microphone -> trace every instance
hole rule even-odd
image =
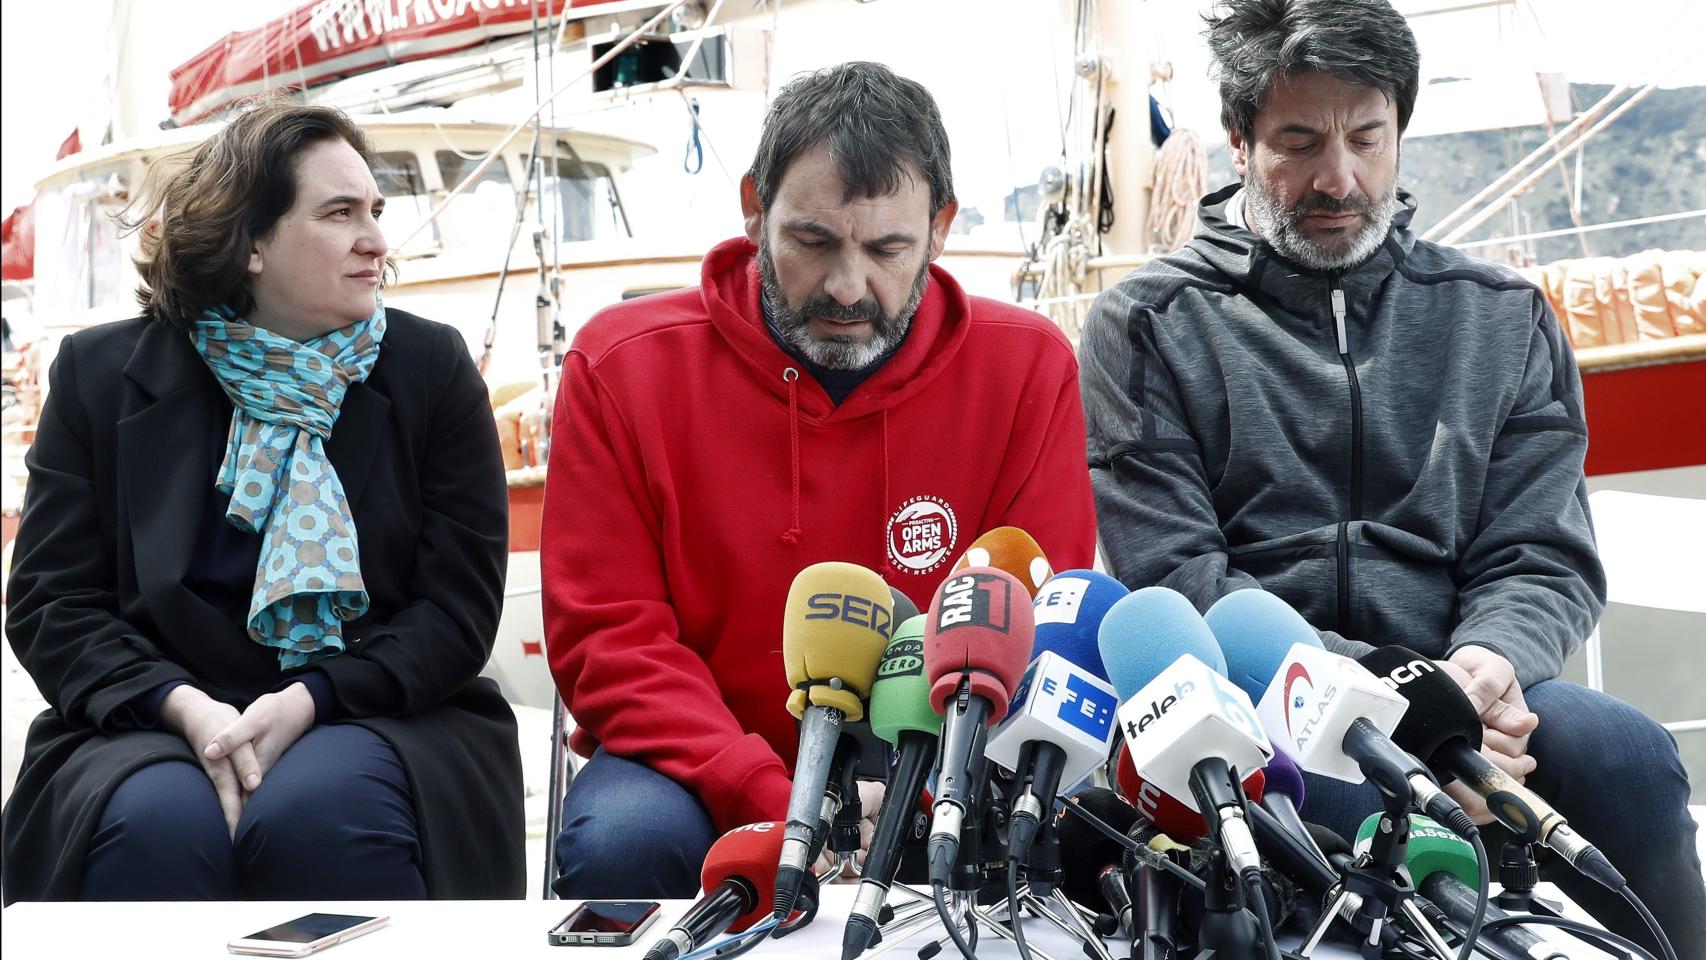
[[[1129,592],[1122,584],[1107,575],[1090,570],[1071,570],[1055,574],[1036,594],[1033,604],[1037,651],[1051,650],[1103,680],[1108,679],[1098,645],[1099,628],[1109,609]]]
[[[819,834],[815,836],[808,860],[815,863],[825,844],[839,858],[845,859],[856,853],[860,846],[860,826],[864,816],[856,782],[863,780],[888,782],[891,757],[888,744],[872,730],[868,707],[866,719],[856,722],[843,722],[842,739],[838,744],[819,818]],[[890,586],[892,605],[892,622],[897,626],[918,615],[917,607],[906,594],[896,587]]]
[[[1426,817],[1412,817],[1407,846],[1405,869],[1414,887],[1426,900],[1417,902],[1426,913],[1430,905],[1436,908],[1432,913],[1443,916],[1466,928],[1472,923],[1478,897],[1479,875],[1478,859],[1472,847],[1459,837]],[[1500,948],[1508,955],[1506,960],[1568,960],[1568,954],[1529,931],[1512,926],[1483,930],[1478,947],[1489,952],[1489,947]],[[1380,815],[1376,814],[1364,820],[1357,834],[1357,850],[1367,849],[1378,826]],[[1484,915],[1489,921],[1510,916],[1490,901]]]
[[[1064,873],[1060,889],[1070,899],[1097,914],[1110,909],[1124,931],[1129,933],[1131,918],[1131,898],[1121,875],[1124,847],[1089,824],[1084,818],[1067,812],[1063,814],[1057,828],[1062,863],[1074,866]],[[1075,803],[1120,833],[1128,835],[1139,823],[1139,812],[1111,789],[1091,788],[1074,795],[1068,802]],[[1110,871],[1119,888],[1118,892],[1113,891],[1105,880]]]
[[[932,708],[943,717],[939,770],[927,855],[931,883],[947,883],[958,853],[961,830],[982,771],[988,726],[1003,719],[1021,678],[1034,635],[1030,597],[1021,583],[1002,570],[972,567],[945,579],[934,595],[924,630],[924,664]]]
[[[910,597],[899,588],[890,586],[891,602],[891,610],[894,623],[897,627],[909,620],[920,615],[920,611]]]
[[[793,580],[786,600],[781,649],[791,693],[786,705],[790,713],[801,721],[799,746],[775,886],[774,914],[781,921],[791,910],[814,851],[824,799],[844,720],[858,721],[864,717],[864,701],[872,685],[879,660],[893,628],[891,591],[874,571],[849,563],[829,562],[807,566]]]
[[[1144,780],[1137,772],[1130,759],[1129,745],[1121,743],[1114,778],[1121,794],[1159,831],[1178,843],[1188,845],[1209,835],[1209,826],[1201,814],[1181,801]],[[1242,785],[1246,797],[1259,802],[1265,797],[1266,774],[1264,769],[1257,769],[1245,778]]]
[[[1273,751],[1258,722],[1248,696],[1224,677],[1225,662],[1214,636],[1188,599],[1166,588],[1146,587],[1114,603],[1099,628],[1098,644],[1106,670],[1123,703],[1117,712],[1137,773],[1157,788],[1182,799],[1189,796],[1214,827],[1219,844],[1237,874],[1248,879],[1259,877],[1260,861],[1243,809],[1243,798],[1232,770],[1253,771],[1264,766]]]
[[[1119,702],[1112,686],[1097,674],[1104,673],[1098,649],[1093,644],[1099,621],[1090,625],[1051,623],[1047,632],[1037,630],[1033,656],[1004,722],[990,735],[986,757],[1015,776],[1015,798],[1010,806],[1007,857],[1023,860],[1062,784],[1075,785],[1105,761],[1115,734],[1114,714]],[[1067,650],[1081,659],[1073,660]]]
[[[718,839],[707,853],[701,873],[702,896],[672,928],[647,951],[644,960],[674,960],[726,932],[742,932],[763,918],[776,876],[784,835],[784,825],[777,822],[762,822],[735,828]]]
[[[1464,692],[1431,660],[1402,646],[1378,647],[1359,661],[1413,705],[1392,735],[1395,741],[1427,763],[1442,782],[1458,779],[1486,800],[1488,809],[1499,822],[1524,842],[1540,842],[1555,851],[1581,872],[1614,891],[1622,891],[1628,883],[1604,855],[1571,828],[1564,817],[1548,803],[1480,754],[1482,730],[1478,715]]]
[[[1053,574],[1046,556],[1034,538],[1018,527],[1003,526],[988,531],[974,541],[956,563],[951,572],[956,573],[975,567],[992,568],[1006,572],[1022,585],[1028,597],[1034,597]]]
[[[1150,860],[1165,860],[1169,855],[1150,844],[1158,836],[1155,825],[1144,823],[1139,813],[1113,790],[1097,787],[1077,794],[1073,801],[1143,846],[1145,855],[1128,852],[1077,816],[1064,815],[1059,829],[1063,862],[1087,864],[1089,871],[1069,871],[1061,888],[1070,898],[1099,913],[1105,905],[1117,930],[1107,929],[1107,935],[1118,932],[1133,939],[1133,960],[1175,960],[1182,945],[1179,913],[1181,881]]]
[[[1358,663],[1322,649],[1317,632],[1283,600],[1265,591],[1247,588],[1225,596],[1204,616],[1227,658],[1228,672],[1249,690],[1259,690],[1257,711],[1266,729],[1273,732],[1279,750],[1291,757],[1302,770],[1355,784],[1370,778],[1382,793],[1407,806],[1414,802],[1431,815],[1469,833],[1475,831],[1472,821],[1430,777],[1421,763],[1394,745],[1387,735],[1397,728],[1409,705]]]
[[[1303,775],[1295,763],[1284,752],[1277,752],[1265,769],[1266,777],[1265,792],[1257,799],[1260,806],[1292,836],[1304,843],[1321,863],[1325,863],[1325,855],[1313,844],[1300,815],[1305,795]]]
[[[924,617],[916,615],[900,623],[879,664],[868,711],[872,732],[895,747],[896,757],[864,865],[858,892],[844,932],[842,960],[850,960],[864,951],[876,936],[878,917],[899,864],[903,842],[918,812],[918,802],[936,753],[942,719],[931,706],[930,685],[924,675]]]

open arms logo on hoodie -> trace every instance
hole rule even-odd
[[[957,521],[951,508],[944,500],[929,496],[918,496],[907,500],[890,518],[887,525],[888,555],[897,568],[917,574],[925,574],[937,568],[952,554],[957,541]]]

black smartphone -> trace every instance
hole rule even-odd
[[[661,905],[655,901],[585,901],[548,933],[549,943],[558,946],[629,946],[658,918]]]

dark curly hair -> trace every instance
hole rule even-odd
[[[1263,98],[1276,77],[1312,71],[1325,72],[1351,84],[1379,89],[1397,108],[1399,132],[1407,127],[1419,88],[1419,52],[1407,20],[1385,0],[1226,0],[1205,16],[1206,35],[1218,75],[1223,127],[1247,139],[1253,137],[1255,118]]]
[[[136,293],[144,313],[157,322],[184,327],[212,307],[224,304],[243,317],[254,308],[248,266],[255,241],[265,237],[293,206],[297,195],[296,160],[306,148],[326,141],[343,140],[371,165],[371,153],[365,133],[343,112],[333,107],[301,104],[280,96],[254,101],[196,149],[158,160],[151,165],[136,195],[117,218],[126,229],[141,231],[140,251],[134,262],[143,280]],[[384,280],[394,279],[395,262],[387,257]]]
[[[799,156],[826,142],[846,187],[846,198],[885,196],[894,193],[911,174],[905,163],[915,165],[930,192],[932,217],[954,200],[949,143],[940,113],[932,96],[920,83],[898,76],[881,63],[854,61],[818,70],[790,80],[776,96],[767,114],[750,173],[761,209],[768,211],[788,165]]]

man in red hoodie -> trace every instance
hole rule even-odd
[[[782,614],[790,582],[801,568],[830,559],[869,566],[923,608],[957,557],[982,531],[1011,524],[1032,533],[1058,569],[1091,565],[1095,531],[1075,355],[1060,331],[1028,310],[969,296],[933,262],[941,253],[955,212],[947,139],[935,103],[923,87],[872,63],[850,63],[801,77],[780,90],[766,119],[755,161],[741,186],[746,236],[720,244],[704,258],[700,288],[632,300],[602,311],[578,333],[563,366],[547,485],[542,556],[547,652],[558,687],[577,724],[572,747],[590,758],[569,791],[555,848],[562,897],[691,897],[704,854],[719,834],[750,822],[784,819],[797,738],[780,651]]]

